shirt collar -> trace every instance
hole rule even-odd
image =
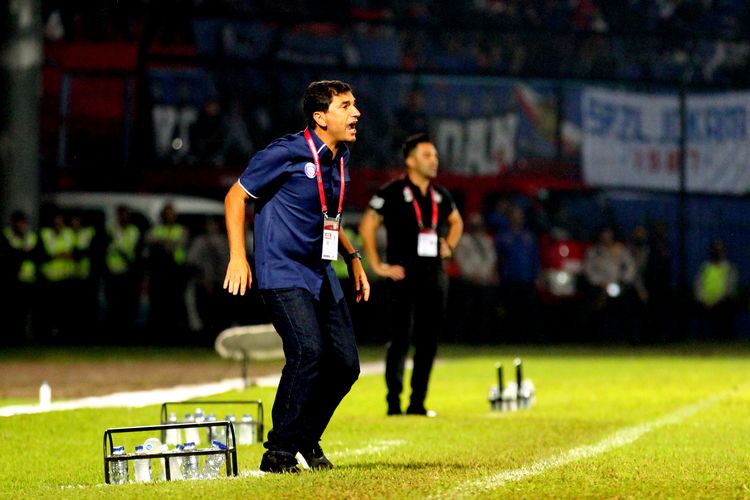
[[[425,195],[423,195],[419,187],[418,187],[414,184],[406,173],[404,173],[403,178],[407,186],[409,186],[413,193],[421,198],[425,198]],[[428,186],[428,189],[433,186],[432,182],[430,182]],[[429,195],[429,190],[428,193]]]
[[[326,156],[331,157],[331,151],[328,147],[316,133],[314,129],[308,128],[310,131],[312,139],[317,149],[318,155],[322,158]],[[348,146],[345,142],[340,144],[338,156],[345,154],[348,150]]]

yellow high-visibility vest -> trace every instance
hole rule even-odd
[[[37,233],[29,231],[22,236],[17,235],[10,227],[5,227],[3,233],[12,248],[28,252],[34,249],[38,241]],[[21,263],[17,277],[20,282],[29,283],[34,283],[36,280],[36,265],[34,261],[30,259],[24,259]]]
[[[42,242],[47,253],[51,258],[49,261],[42,263],[40,270],[42,274],[47,280],[56,282],[65,280],[71,278],[74,272],[75,265],[73,261],[63,256],[63,255],[72,253],[74,249],[74,242],[75,238],[72,230],[66,227],[59,233],[55,232],[52,228],[47,227],[42,229],[40,233]]]
[[[140,239],[140,231],[137,226],[130,224],[123,228],[118,225],[109,228],[110,242],[108,246],[105,259],[108,270],[113,274],[122,274],[126,272],[135,261],[137,256],[136,253],[137,246]]]

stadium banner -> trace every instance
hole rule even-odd
[[[424,97],[425,104],[423,111],[440,155],[441,170],[463,175],[492,175],[515,169],[519,160],[553,160],[557,157],[556,128],[558,101],[557,94],[558,88],[554,83],[532,82],[501,78],[482,78],[459,76],[421,76],[402,90],[419,88]]]
[[[679,101],[676,95],[638,93],[587,87],[582,94],[583,135],[581,156],[584,181],[593,186],[647,188],[666,190],[679,190]],[[687,100],[686,185],[688,191],[733,194],[746,193],[750,188],[750,142],[747,137],[750,126],[750,92],[734,92],[717,94],[689,96]]]

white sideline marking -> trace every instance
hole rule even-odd
[[[128,392],[122,392],[96,397],[88,397],[80,399],[54,402],[47,408],[43,408],[36,404],[0,407],[0,417],[5,417],[24,414],[30,414],[87,408],[124,407],[142,407],[152,405],[159,405],[166,401],[180,401],[217,394],[233,390],[244,390],[244,383],[242,378],[234,378],[213,383],[194,385],[186,385],[160,389]],[[361,363],[361,375],[374,375],[384,373],[384,361]],[[280,379],[280,374],[273,374],[253,379],[253,384],[262,387],[276,387]]]
[[[347,449],[330,453],[330,456],[334,458],[367,455],[373,455],[381,453],[395,447],[400,446],[407,442],[404,440],[377,440],[363,448],[353,449]]]
[[[363,448],[349,449],[327,453],[328,456],[335,459],[337,458],[379,454],[394,447],[403,445],[407,442],[403,440],[377,440],[372,442]],[[298,452],[296,457],[300,465],[303,469],[309,469],[309,467],[303,456]]]
[[[592,445],[586,445],[574,448],[549,458],[543,459],[524,467],[500,472],[487,477],[462,483],[449,491],[437,494],[433,498],[442,497],[453,498],[472,495],[498,488],[510,482],[520,481],[544,473],[549,470],[561,467],[576,461],[593,457],[632,443],[647,433],[667,425],[677,424],[693,415],[699,411],[710,407],[732,395],[736,391],[729,391],[722,394],[716,395],[694,404],[680,408],[673,412],[659,418],[633,426],[620,429],[613,434]]]

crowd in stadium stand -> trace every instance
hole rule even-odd
[[[750,8],[744,1],[644,1],[611,2],[584,0],[573,2],[508,0],[504,1],[479,0],[468,4],[446,1],[400,2],[335,1],[325,2],[212,2],[177,0],[170,2],[110,2],[94,6],[83,2],[44,2],[48,38],[52,40],[118,40],[163,45],[193,46],[210,56],[230,56],[242,59],[334,64],[349,67],[484,73],[520,76],[621,79],[722,84],[748,81]],[[310,48],[310,41],[315,41],[315,51]]]

